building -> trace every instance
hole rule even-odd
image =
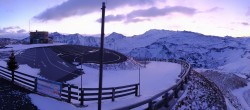
[[[34,32],[30,32],[30,44],[34,44],[45,43],[49,43],[48,32],[44,31],[38,31]]]

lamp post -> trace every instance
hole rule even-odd
[[[106,5],[105,7],[105,2],[102,2],[102,6],[101,10],[102,8],[102,12],[101,27],[101,39],[100,48],[99,59],[100,57],[99,62],[100,62],[99,73],[100,71],[99,78],[99,82],[98,97],[98,110],[101,110],[101,106],[102,92],[102,88],[103,72],[103,55],[104,39],[104,29],[105,15],[105,11]]]

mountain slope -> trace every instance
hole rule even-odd
[[[230,71],[247,74],[249,73],[250,69],[247,68],[247,64],[250,64],[250,37],[236,38],[230,37],[228,36],[224,37],[214,36],[210,36],[192,32],[184,31],[157,30],[153,29],[146,32],[144,34],[127,37],[121,34],[117,33],[113,33],[105,37],[104,47],[110,49],[115,50],[126,55],[138,58],[169,59],[173,58],[178,59],[178,58],[187,60],[188,62],[193,64],[194,67],[202,68],[215,69]],[[64,35],[56,32],[49,35],[53,40],[53,42],[57,42],[77,45],[94,46],[99,46],[100,38],[98,37],[85,36],[78,34],[74,34]],[[243,67],[244,65],[244,69],[240,69]]]

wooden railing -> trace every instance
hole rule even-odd
[[[61,83],[60,83],[62,90],[61,88],[60,94],[60,98],[56,98],[56,99],[65,101],[69,103],[72,103],[77,105],[84,106],[84,102],[87,101],[94,101],[98,100],[98,88],[80,88],[77,86],[71,84]],[[0,66],[0,77],[1,77],[12,82],[17,85],[25,88],[35,93],[42,94],[50,97],[50,95],[42,93],[38,91],[38,84],[37,80],[39,79],[41,79],[27,74],[16,71],[15,70],[13,75],[6,67]],[[130,84],[132,85],[128,85],[116,87],[102,88],[103,91],[102,96],[102,100],[110,99],[114,102],[116,98],[122,97],[134,94],[136,96],[138,96],[138,92],[139,84]],[[51,82],[58,83],[60,82],[48,81]],[[53,97],[51,98],[55,98],[56,97]]]
[[[68,84],[63,84],[63,87],[61,95],[62,100],[64,100],[70,103],[77,101],[81,102],[80,103],[80,106],[84,106],[84,102],[87,101],[94,101],[98,100],[98,88],[80,88],[77,86],[72,85]],[[116,87],[102,88],[102,100],[110,99],[113,101],[115,101],[115,99],[121,97],[134,94],[136,96],[138,96],[138,88],[139,84],[131,84],[133,85],[129,85]]]
[[[177,81],[177,83],[169,88],[147,99],[133,104],[131,105],[126,106],[119,108],[116,109],[119,110],[127,110],[139,107],[147,104],[149,106],[145,109],[149,110],[153,110],[158,109],[164,106],[167,107],[169,106],[169,101],[175,98],[176,98],[180,97],[178,95],[180,90],[184,90],[184,84],[188,81],[191,70],[191,65],[184,61],[180,60],[176,60],[172,59],[167,61],[176,63],[181,64],[183,69],[182,70],[180,75],[179,76],[181,79]],[[155,100],[158,99],[161,98],[161,100],[159,101]]]
[[[148,104],[148,109],[155,109],[160,107],[164,105],[164,106],[168,106],[168,102],[174,98],[179,98],[178,93],[179,91],[184,89],[184,84],[187,83],[191,69],[191,65],[185,62],[186,61],[176,60],[169,60],[169,62],[172,62],[181,64],[183,69],[182,70],[180,75],[179,76],[181,79],[177,81],[177,83],[171,87],[155,95],[150,98],[140,102],[127,106],[117,109],[124,110],[135,108],[143,105]],[[94,101],[98,100],[98,88],[80,88],[77,86],[69,84],[61,83],[62,87],[61,91],[60,92],[60,98],[56,98],[56,99],[61,100],[63,100],[69,103],[73,103],[77,105],[84,106],[85,101]],[[37,92],[37,82],[38,78],[27,74],[16,71],[15,71],[13,75],[8,69],[2,66],[0,66],[0,77],[4,78],[15,83],[16,85],[21,86],[35,93],[41,94],[42,93]],[[102,88],[103,91],[102,96],[102,100],[110,99],[113,101],[117,98],[125,96],[135,94],[133,95],[138,96],[138,89],[140,85],[138,84],[133,84],[131,85],[122,86],[116,87]],[[155,100],[159,98],[162,97],[162,100],[158,101]],[[42,94],[44,95],[50,96],[46,94]]]
[[[18,85],[23,87],[31,91],[36,91],[37,87],[36,89],[36,77],[23,73],[17,71],[13,72],[16,73],[12,75],[11,72],[12,71],[10,71],[6,68],[2,66],[0,66],[0,77],[1,77],[7,80],[14,82],[15,84],[19,84]]]

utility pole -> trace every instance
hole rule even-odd
[[[101,41],[100,48],[99,59],[100,57],[99,62],[100,62],[99,66],[100,64],[99,70],[100,74],[99,75],[99,83],[98,98],[98,110],[101,110],[101,106],[102,102],[101,103],[102,97],[102,88],[103,72],[103,56],[104,40],[104,31],[105,15],[105,11],[106,5],[105,7],[105,2],[102,2],[102,6],[101,10],[102,8],[102,12],[101,27]]]

